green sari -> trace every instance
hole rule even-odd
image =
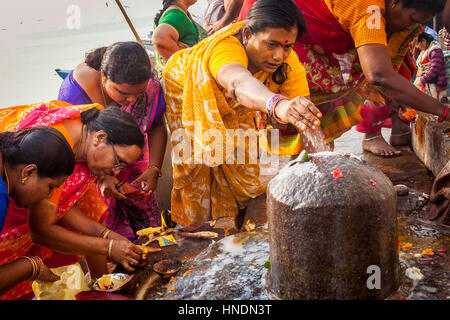
[[[177,43],[180,49],[184,49],[192,46],[199,42],[208,36],[207,31],[199,24],[193,20],[189,13],[187,17],[182,10],[176,8],[166,10],[160,19],[158,25],[162,23],[166,23],[174,27],[178,31],[179,35],[179,39]],[[159,78],[163,77],[162,76],[162,71],[165,65],[164,59],[160,55],[155,49],[154,58],[156,72]],[[154,28],[155,30],[157,26],[155,23]]]

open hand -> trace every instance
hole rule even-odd
[[[322,115],[318,108],[308,99],[304,97],[300,96],[291,100],[282,100],[277,103],[274,110],[274,113],[278,119],[285,123],[289,123],[295,126],[298,131],[303,131],[308,128],[317,129],[320,125],[320,119],[319,119]]]

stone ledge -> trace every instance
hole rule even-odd
[[[439,123],[436,116],[430,115],[419,112],[416,120],[412,127],[412,146],[414,151],[417,156],[432,173],[436,176],[450,159],[450,136],[445,131],[449,127],[448,123]]]

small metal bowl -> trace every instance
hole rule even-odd
[[[176,275],[176,274],[182,267],[182,262],[176,259],[164,259],[157,262],[153,265],[153,270],[163,278],[169,278]]]

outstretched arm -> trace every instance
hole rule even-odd
[[[393,69],[390,57],[386,47],[378,44],[371,44],[362,46],[357,49],[363,72],[368,82],[376,87],[385,95],[392,98],[401,105],[407,105],[424,112],[434,114],[440,117],[444,115],[445,110],[445,106],[437,100],[427,95],[416,88],[413,84],[398,73]]]
[[[275,95],[262,82],[257,79],[243,66],[237,63],[228,63],[221,67],[217,74],[217,82],[223,87],[243,105],[250,109],[267,113],[267,102]],[[300,96],[291,100],[288,99],[282,100],[276,104],[274,112],[277,118],[285,123],[291,123],[300,131],[306,130],[307,126],[316,130],[320,124],[321,113],[309,99],[305,97]]]

